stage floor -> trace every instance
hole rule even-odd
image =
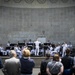
[[[32,57],[30,58],[34,59],[35,64],[35,68],[39,68],[42,60],[46,59],[45,58],[43,55],[43,57],[38,56],[36,57]],[[4,64],[5,59],[8,59],[10,57],[6,56],[1,56],[3,64]]]

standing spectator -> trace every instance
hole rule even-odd
[[[72,70],[71,69],[73,66],[73,59],[70,55],[70,51],[71,51],[68,47],[66,50],[66,55],[63,57],[61,61],[64,66],[64,70],[63,75],[72,75]]]
[[[34,66],[35,66],[34,60],[30,58],[30,51],[26,48],[25,48],[22,50],[23,56],[20,60],[21,64],[21,75],[32,75]]]
[[[49,75],[62,75],[64,67],[63,69],[63,64],[58,60],[60,59],[58,54],[55,54],[53,57],[53,61],[49,62],[47,65],[47,69],[46,70],[48,74]]]
[[[16,58],[16,56],[17,56],[15,51],[13,50],[10,51],[10,56],[11,58],[5,60],[4,66],[2,72],[3,70],[4,75],[20,75],[20,69],[21,67],[19,59]]]
[[[51,61],[50,54],[51,53],[46,53],[46,57],[41,63],[40,67],[40,71],[41,75],[48,75],[46,71],[47,63]]]
[[[0,69],[3,68],[2,59],[0,57]]]
[[[74,65],[72,69],[73,75],[75,75],[75,55],[74,57]]]

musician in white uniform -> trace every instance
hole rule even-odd
[[[41,43],[38,39],[34,42],[35,44],[35,55],[37,55],[38,57],[39,53],[39,44],[41,44]]]

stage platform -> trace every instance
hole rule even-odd
[[[42,60],[46,59],[45,58],[44,56],[40,57],[41,56],[34,56],[36,57],[32,57],[30,58],[34,59],[35,63],[35,68],[39,68]],[[2,61],[4,64],[4,60],[10,58],[7,56],[1,56],[2,60]]]

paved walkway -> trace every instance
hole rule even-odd
[[[34,68],[33,71],[33,75],[38,75],[39,69],[40,68]],[[0,71],[0,75],[4,75],[1,70]]]

